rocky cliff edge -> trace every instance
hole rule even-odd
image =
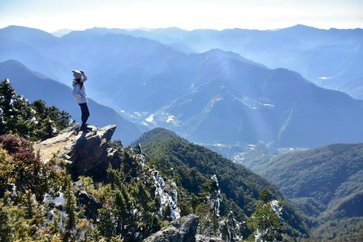
[[[34,145],[34,149],[39,155],[42,162],[46,163],[55,158],[62,159],[66,161],[69,165],[70,171],[74,178],[86,174],[102,163],[108,162],[114,153],[110,145],[110,141],[116,129],[116,125],[109,125],[101,128],[97,128],[92,126],[90,132],[78,132],[78,127],[70,127],[64,130],[57,136],[43,141]]]

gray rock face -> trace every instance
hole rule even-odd
[[[112,151],[109,146],[109,142],[111,139],[116,127],[115,125],[111,125],[98,129],[94,129],[87,133],[82,132],[81,136],[77,140],[72,146],[68,154],[69,158],[71,162],[69,167],[72,175],[76,177],[85,174],[98,165],[104,161],[109,157],[112,156]]]
[[[196,215],[192,214],[191,215],[185,216],[173,222],[168,226],[150,236],[143,241],[145,242],[194,242],[197,228],[199,222],[199,218]]]
[[[96,220],[98,217],[98,211],[102,206],[99,200],[92,195],[87,193],[82,183],[78,181],[79,182],[74,183],[75,190],[75,194],[77,199],[77,205],[80,206],[84,206],[85,210],[84,211],[84,215],[88,218],[90,218]]]
[[[196,236],[196,242],[223,242],[222,238],[213,236],[208,236],[199,234],[197,235]]]
[[[58,158],[66,160],[69,165],[69,170],[74,178],[87,173],[102,163],[106,163],[110,161],[114,153],[109,143],[117,125],[109,125],[101,128],[91,127],[92,129],[88,132],[78,132],[76,127],[72,127],[65,130],[55,137],[45,140],[40,143],[34,145],[35,152],[39,152],[40,158],[43,162],[47,162],[53,158]]]

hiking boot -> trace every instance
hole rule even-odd
[[[91,131],[93,129],[91,128],[86,126],[88,125],[81,125],[80,130],[80,131],[87,132]]]

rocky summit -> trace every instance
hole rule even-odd
[[[109,144],[113,134],[116,129],[116,125],[109,125],[101,128],[97,128],[91,125],[91,130],[88,132],[78,132],[79,127],[75,126],[67,128],[58,135],[54,137],[35,144],[34,147],[35,151],[39,153],[41,161],[46,163],[53,158],[60,158],[65,160],[69,164],[70,172],[74,178],[75,177],[86,174],[102,163],[108,163],[113,154],[113,151]]]
[[[75,181],[73,185],[77,204],[84,207],[84,215],[88,218],[97,220],[100,216],[99,211],[102,207],[101,201],[86,190],[84,183],[80,181],[76,181],[80,176],[88,176],[95,177],[101,173],[104,175],[108,166],[114,164],[116,150],[111,144],[111,138],[116,129],[116,125],[110,125],[100,128],[92,126],[90,132],[80,132],[78,126],[72,126],[62,131],[56,136],[34,144],[34,150],[38,155],[43,164],[47,164],[53,159],[62,159],[67,165],[68,171],[72,176]],[[160,242],[164,241],[187,242],[196,241],[196,234],[199,221],[198,215],[190,214],[189,215],[177,218],[165,227],[146,238],[142,241],[149,242]],[[142,153],[140,145],[127,149],[131,154],[142,162],[146,159]]]

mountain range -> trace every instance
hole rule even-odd
[[[77,121],[81,111],[71,96],[71,69],[84,69],[89,77],[86,87],[90,97],[91,123],[101,126],[115,122],[118,126],[115,138],[129,144],[139,136],[141,130],[162,126],[172,130],[157,128],[145,133],[129,147],[125,148],[118,142],[107,144],[107,154],[102,167],[97,166],[95,174],[85,180],[105,210],[99,210],[101,216],[112,216],[110,208],[123,203],[121,197],[132,196],[134,205],[140,209],[140,214],[125,213],[135,221],[135,228],[152,218],[154,225],[141,233],[145,238],[164,224],[156,219],[159,200],[152,199],[160,176],[167,179],[166,189],[174,196],[178,192],[181,215],[197,212],[203,216],[211,211],[210,203],[221,212],[223,219],[227,219],[230,210],[240,222],[247,219],[250,226],[243,236],[252,236],[253,220],[267,197],[281,201],[285,197],[293,201],[284,200],[282,214],[272,213],[283,218],[283,230],[293,238],[306,235],[310,226],[314,239],[361,240],[363,190],[362,186],[363,128],[363,103],[340,91],[330,90],[317,86],[322,85],[359,94],[363,76],[359,67],[361,62],[361,30],[317,30],[303,25],[275,31],[227,30],[222,31],[206,30],[186,31],[178,29],[167,29],[130,31],[115,29],[94,29],[71,32],[60,37],[35,29],[12,26],[0,30],[0,72],[0,79],[8,78],[17,91],[32,101],[40,99],[69,112]],[[201,146],[191,143],[184,138],[203,145],[214,144],[216,148],[244,147],[251,151],[238,155],[239,160],[247,169]],[[175,206],[159,211],[160,219],[169,220]],[[106,197],[103,193],[120,194],[122,189],[128,192],[123,195]],[[2,149],[3,162],[13,162]],[[11,176],[15,172],[5,172],[0,175]],[[103,217],[100,222],[116,220]],[[302,75],[279,66],[299,71]],[[76,189],[76,182],[67,186]],[[110,227],[99,223],[97,228]],[[101,180],[98,186],[91,180]],[[207,215],[204,222],[211,224]],[[109,236],[104,230],[102,236]],[[32,124],[31,116],[27,120]]]
[[[347,92],[355,98],[363,99],[362,84],[363,72],[361,67],[363,63],[363,50],[362,46],[363,38],[363,29],[319,29],[303,25],[297,25],[288,28],[272,30],[264,30],[228,29],[219,31],[207,29],[188,31],[176,28],[157,29],[145,30],[132,30],[128,31],[117,29],[90,29],[96,33],[125,33],[130,35],[144,37],[154,39],[174,47],[187,53],[194,52],[204,52],[214,48],[219,48],[223,50],[236,52],[248,58],[264,64],[272,68],[284,67],[301,73],[304,77],[313,82],[327,88],[331,88]]]
[[[191,140],[202,143],[220,143],[225,144],[265,142],[278,147],[285,146],[309,147],[340,142],[362,142],[363,130],[360,121],[363,117],[363,104],[343,93],[320,88],[311,83],[295,72],[280,68],[272,69],[245,58],[235,53],[215,49],[199,54],[186,54],[172,47],[153,40],[107,31],[89,30],[72,32],[59,38],[39,30],[13,26],[0,30],[1,44],[13,48],[3,48],[5,52],[0,53],[0,61],[9,58],[18,60],[32,69],[69,85],[70,70],[77,68],[87,70],[89,78],[87,89],[90,96],[122,113],[131,120],[149,128],[157,126],[166,127]]]
[[[159,128],[145,133],[131,146],[124,147],[120,141],[110,141],[117,127],[110,125],[100,128],[92,126],[88,132],[79,132],[66,113],[56,108],[48,107],[41,101],[31,103],[13,89],[11,81],[2,81],[0,91],[1,128],[0,144],[0,241],[20,240],[25,241],[57,240],[68,241],[174,241],[209,241],[209,236],[218,241],[234,241],[244,239],[252,240],[256,237],[271,238],[291,240],[308,236],[307,222],[290,202],[284,199],[279,190],[262,178],[243,167],[201,146],[195,145],[167,130]]]
[[[362,235],[361,230],[356,228],[362,227],[363,221],[363,182],[363,144],[335,144],[303,151],[295,151],[284,154],[274,155],[261,155],[265,152],[250,154],[243,159],[239,159],[245,166],[268,180],[277,186],[285,196],[295,202],[300,209],[304,214],[317,222],[317,226],[313,233],[316,237],[336,239],[337,240],[347,238],[357,238]],[[342,229],[345,227],[349,229]]]

